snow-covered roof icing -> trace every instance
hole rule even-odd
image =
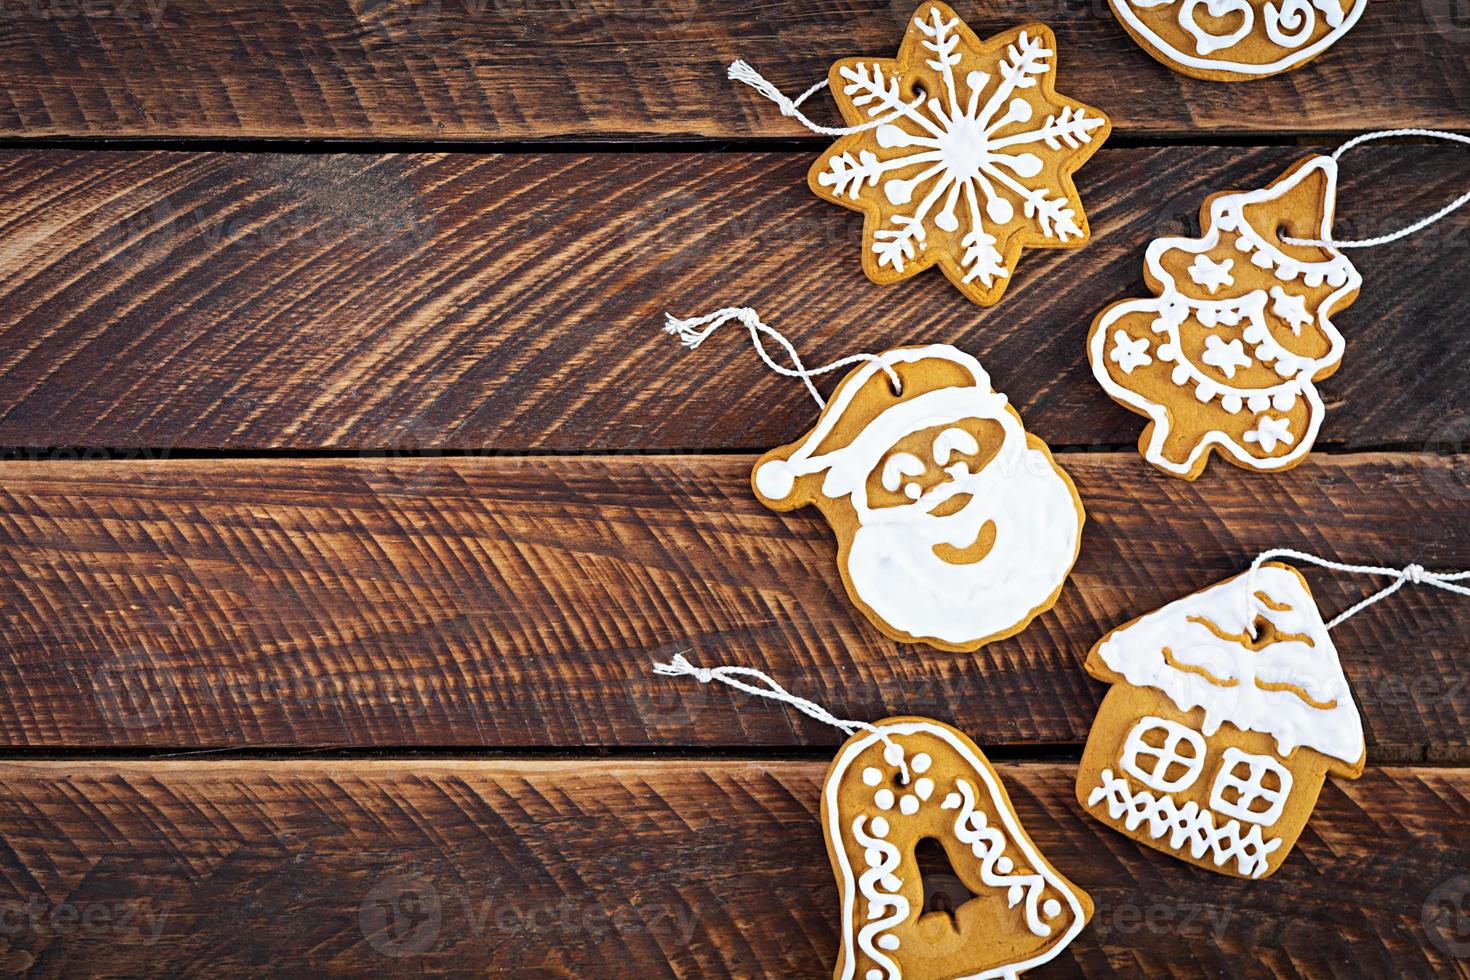
[[[1184,712],[1200,706],[1205,710],[1204,735],[1213,735],[1224,722],[1272,736],[1283,757],[1303,745],[1353,766],[1363,757],[1364,743],[1362,724],[1336,651],[1319,612],[1301,577],[1291,568],[1267,564],[1251,578],[1244,574],[1173,602],[1108,635],[1093,651],[1105,665],[1132,684],[1161,690]],[[1247,608],[1252,616],[1265,618],[1275,629],[1261,629],[1259,641],[1252,641],[1247,630]],[[1254,593],[1248,606],[1246,588]]]

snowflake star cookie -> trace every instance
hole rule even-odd
[[[820,815],[842,903],[841,946],[834,975],[837,980],[893,980],[897,978],[1012,977],[1054,959],[1084,927],[1094,911],[1089,897],[1049,865],[1022,827],[997,775],[974,743],[949,725],[923,718],[892,718],[855,735],[843,745],[825,778]],[[926,840],[936,843],[951,873],[923,873],[917,847]]]
[[[1110,632],[1090,652],[1085,665],[1091,675],[1112,684],[1089,735],[1076,782],[1078,800],[1091,815],[1138,841],[1203,868],[1239,877],[1260,878],[1273,874],[1293,847],[1315,805],[1327,773],[1356,779],[1366,761],[1363,728],[1335,649],[1304,578],[1291,566],[1268,562],[1252,576],[1243,574],[1181,599]]]
[[[902,642],[922,642],[950,651],[970,651],[1017,632],[1054,604],[1078,553],[1084,512],[1075,488],[1039,438],[1026,434],[1020,418],[974,357],[947,345],[894,349],[861,364],[841,381],[813,428],[798,442],[770,451],[760,458],[751,476],[755,493],[765,505],[784,512],[815,503],[838,539],[838,565],[850,598],[883,633]],[[895,393],[884,365],[896,372],[902,393]]]
[[[1123,300],[1108,307],[1094,319],[1087,353],[1096,377],[1112,398],[1150,420],[1139,440],[1139,450],[1151,464],[1172,475],[1195,480],[1217,447],[1234,464],[1256,470],[1284,470],[1299,463],[1312,447],[1326,411],[1314,383],[1337,370],[1345,342],[1330,318],[1356,298],[1362,279],[1347,258],[1334,248],[1286,244],[1281,236],[1329,241],[1336,192],[1337,164],[1326,156],[1304,158],[1264,190],[1218,193],[1207,200],[1201,212],[1202,238],[1156,238],[1146,251],[1145,278],[1156,298]]]
[[[1367,7],[1367,0],[1150,0],[1108,0],[1114,12],[1129,34],[1157,60],[1183,74],[1207,80],[1238,81],[1264,77],[1292,70],[1324,51],[1352,28]]]
[[[972,301],[988,307],[999,300],[1024,247],[1078,248],[1088,240],[1088,225],[1070,175],[1095,152],[1110,132],[1109,120],[1096,110],[1055,93],[1056,43],[1049,28],[1033,23],[982,43],[948,6],[932,2],[921,5],[910,22],[897,59],[844,59],[829,69],[830,88],[850,126],[886,119],[883,125],[841,138],[810,168],[808,184],[819,197],[864,213],[863,269],[871,280],[884,285],[909,277],[937,263],[952,283]]]

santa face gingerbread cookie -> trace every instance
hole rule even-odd
[[[1243,574],[1172,603],[1108,633],[1090,652],[1085,666],[1094,677],[1113,684],[1091,729],[1078,774],[1077,799],[1091,815],[1140,842],[1203,868],[1238,877],[1264,878],[1281,866],[1304,827],[1328,773],[1355,779],[1362,771],[1366,755],[1362,724],[1331,639],[1303,577],[1291,566],[1269,562],[1251,576]]]
[[[762,455],[751,476],[755,493],[765,505],[784,512],[815,503],[838,538],[838,566],[851,599],[885,635],[904,642],[923,642],[946,650],[969,651],[1016,632],[1055,602],[1078,553],[1084,514],[1076,489],[1040,439],[1026,434],[1020,418],[973,357],[947,345],[895,349],[861,365],[842,380],[815,425],[801,440]],[[902,393],[895,393],[884,365],[897,372]]]
[[[1076,248],[1089,239],[1087,220],[1071,176],[1107,138],[1111,124],[1098,110],[1055,93],[1056,43],[1050,29],[1036,23],[981,42],[948,6],[924,2],[912,16],[897,59],[850,58],[833,64],[829,74],[830,89],[849,125],[884,124],[840,138],[811,168],[807,182],[817,196],[865,214],[862,267],[872,281],[888,285],[937,264],[961,293],[981,306],[998,302],[1024,248]]]
[[[1287,244],[1282,236],[1330,241],[1338,170],[1330,157],[1306,157],[1263,190],[1217,194],[1208,199],[1201,211],[1201,238],[1156,238],[1146,251],[1145,278],[1156,297],[1115,302],[1095,317],[1087,352],[1095,377],[1113,399],[1150,420],[1139,440],[1139,450],[1151,464],[1172,475],[1195,480],[1217,448],[1234,464],[1256,470],[1284,470],[1299,463],[1311,449],[1323,420],[1324,405],[1314,383],[1337,370],[1345,344],[1331,317],[1355,299],[1362,279],[1347,258],[1335,248]]]
[[[841,901],[841,944],[834,976],[838,980],[896,980],[900,978],[1010,978],[1054,959],[1086,925],[1094,908],[1088,896],[1051,867],[1021,827],[1002,784],[974,742],[950,726],[924,718],[894,718],[853,736],[841,748],[824,782],[821,818]],[[955,906],[929,907],[916,849],[925,840],[937,841],[958,883],[973,896]]]
[[[1129,34],[1157,60],[1185,75],[1208,80],[1237,81],[1266,77],[1295,69],[1330,47],[1353,27],[1367,7],[1367,0],[1109,0],[1114,12]]]

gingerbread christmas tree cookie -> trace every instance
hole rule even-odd
[[[1213,195],[1201,209],[1201,238],[1156,238],[1146,251],[1145,279],[1156,297],[1115,302],[1095,317],[1087,350],[1095,376],[1112,398],[1150,420],[1139,440],[1140,453],[1159,470],[1188,479],[1197,478],[1216,448],[1235,465],[1258,470],[1284,470],[1299,463],[1311,448],[1323,421],[1324,404],[1314,384],[1337,369],[1345,344],[1331,317],[1355,299],[1362,280],[1350,261],[1333,246],[1288,244],[1286,236],[1329,240],[1336,194],[1337,164],[1332,158],[1315,156],[1301,160],[1265,189]]]
[[[1099,111],[1055,92],[1057,53],[1052,31],[1034,23],[982,42],[946,5],[929,1],[914,12],[896,59],[850,58],[835,63],[828,74],[831,91],[849,125],[867,127],[842,137],[811,167],[807,183],[819,197],[865,213],[862,265],[871,280],[887,285],[936,265],[963,294],[982,306],[998,302],[1024,248],[1076,248],[1089,239],[1088,223],[1071,176],[1096,150],[1111,131],[1108,119]]]
[[[1109,0],[1115,14],[1130,35],[1156,59],[1178,72],[1197,78],[1221,81],[1238,81],[1265,77],[1297,68],[1328,48],[1352,28],[1367,7],[1367,0]]]
[[[905,978],[1014,977],[1055,958],[1084,927],[1094,911],[1090,898],[1053,868],[1022,828],[1004,788],[988,761],[968,737],[946,724],[923,718],[890,718],[852,736],[838,752],[823,786],[821,818],[841,901],[841,942],[834,978]],[[918,857],[920,842],[936,841],[964,897],[952,906],[929,901]]]
[[[895,349],[867,359],[840,382],[812,429],[800,440],[764,454],[752,472],[752,485],[761,502],[783,512],[814,503],[838,537],[838,566],[851,601],[885,634],[903,642],[921,642],[952,651],[973,651],[991,641],[1016,633],[1055,602],[1078,553],[1084,513],[1074,485],[1039,438],[1027,434],[1020,418],[974,357],[947,345]]]

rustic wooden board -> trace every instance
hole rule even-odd
[[[892,56],[914,4],[906,0],[751,6],[738,0],[651,0],[634,4],[524,0],[420,0],[323,4],[300,0],[55,0],[7,4],[0,46],[0,132],[21,136],[252,136],[328,138],[508,139],[624,135],[722,137],[807,135],[772,106],[724,79],[725,65],[744,56],[794,95],[824,76],[831,61],[853,55]],[[1453,0],[1375,0],[1351,33],[1311,65],[1263,84],[1223,85],[1184,78],[1163,67],[1132,42],[1100,1],[990,0],[953,5],[983,35],[1030,20],[1048,22],[1058,35],[1064,89],[1109,112],[1122,133],[1360,131],[1410,125],[1456,127],[1470,126],[1470,78],[1464,70],[1470,34]],[[834,115],[820,97],[811,101],[820,119]]]
[[[0,771],[0,909],[7,913],[3,965],[43,975],[236,975],[289,963],[313,973],[373,975],[439,972],[541,976],[830,976],[837,942],[835,894],[815,810],[825,762],[678,761],[6,763]],[[1448,916],[1467,888],[1470,773],[1462,769],[1370,769],[1359,782],[1330,781],[1293,855],[1272,880],[1249,883],[1200,871],[1138,845],[1081,815],[1073,799],[1071,764],[1000,764],[1026,830],[1049,859],[1093,896],[1098,914],[1045,976],[1445,976],[1464,971],[1465,936]]]
[[[860,216],[816,200],[802,183],[810,153],[323,156],[37,151],[0,153],[0,447],[90,446],[237,449],[764,449],[796,437],[815,415],[800,384],[768,374],[736,327],[691,354],[659,331],[665,309],[689,316],[733,303],[754,305],[816,364],[857,351],[942,338],[979,355],[1037,433],[1056,445],[1133,445],[1141,422],[1103,395],[1084,362],[1085,332],[1098,308],[1142,290],[1143,249],[1156,234],[1189,232],[1202,199],[1215,190],[1262,185],[1300,155],[1301,149],[1176,147],[1102,151],[1080,177],[1096,240],[1079,252],[1028,252],[1004,303],[987,311],[969,305],[936,273],[889,288],[870,284],[859,270]],[[1469,226],[1456,216],[1409,243],[1365,254],[1363,297],[1338,319],[1350,342],[1343,368],[1322,386],[1331,409],[1320,445],[1371,448],[1470,445],[1463,365],[1470,361]],[[1464,148],[1397,146],[1350,157],[1339,234],[1363,236],[1431,211],[1463,190]],[[1388,188],[1403,195],[1403,212],[1383,216],[1376,205]]]
[[[684,650],[697,662],[757,665],[846,718],[922,713],[952,720],[986,745],[1082,742],[1104,689],[1080,670],[1088,646],[1110,627],[1238,571],[1264,547],[1295,546],[1346,559],[1470,568],[1470,458],[1399,455],[1316,457],[1283,476],[1218,469],[1192,484],[1159,475],[1132,454],[1062,454],[1090,512],[1079,565],[1058,606],[1017,636],[969,656],[902,648],[878,634],[851,607],[837,582],[831,534],[813,510],[784,516],[763,510],[747,487],[751,457],[604,457],[8,463],[0,471],[0,698],[0,741],[11,747],[608,746],[781,746],[836,743],[838,733],[725,690],[652,676],[650,664]],[[1334,635],[1363,710],[1373,760],[1470,758],[1470,691],[1463,652],[1470,646],[1470,603],[1426,589],[1407,591],[1344,624]],[[1324,610],[1342,610],[1371,589],[1371,581],[1308,571]]]

